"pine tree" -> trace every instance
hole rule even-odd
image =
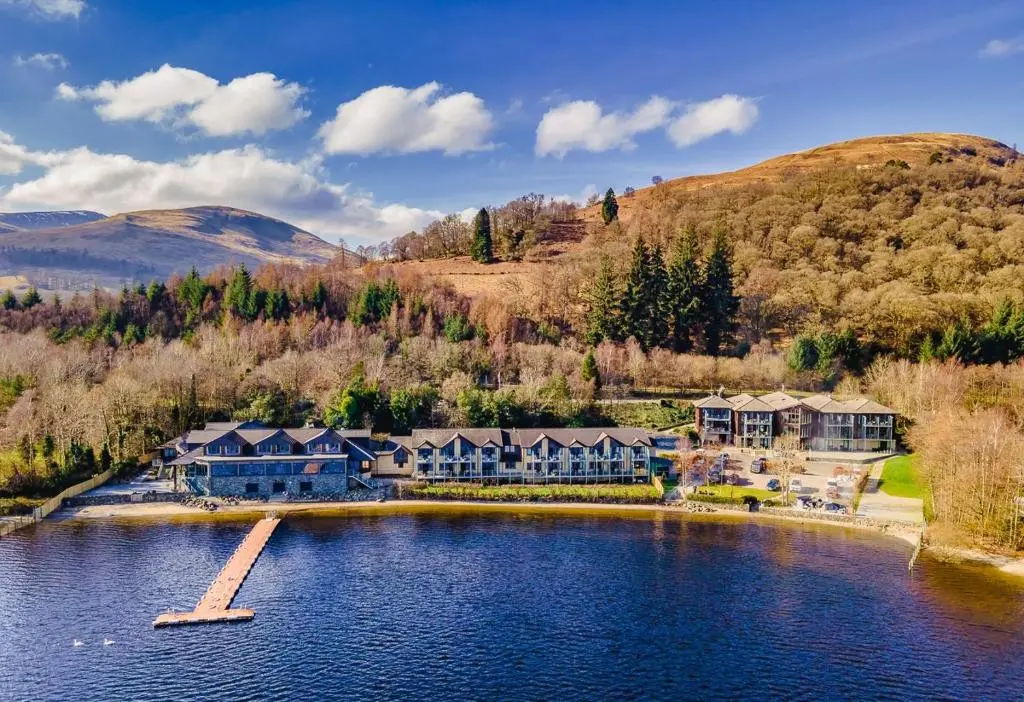
[[[649,270],[649,254],[642,238],[638,237],[634,248],[629,272],[626,281],[625,289],[621,299],[621,338],[634,337],[647,350],[645,343],[648,338],[647,329],[649,322],[649,300],[647,293]]]
[[[668,274],[668,314],[670,327],[669,331],[671,347],[678,353],[685,353],[692,350],[694,332],[700,323],[702,312],[701,296],[703,283],[699,261],[695,234],[691,231],[684,234],[676,244]]]
[[[667,310],[668,306],[668,275],[662,250],[660,245],[655,245],[651,250],[648,258],[646,294],[648,313],[648,322],[645,329],[645,345],[647,349],[667,346],[668,334]]]
[[[256,298],[251,276],[245,265],[241,264],[234,272],[228,284],[224,297],[224,304],[228,311],[242,319],[251,320],[257,316]]]
[[[588,350],[583,359],[581,370],[581,378],[586,382],[593,382],[595,389],[600,389],[601,385],[601,378],[599,368],[592,348]]]
[[[590,307],[587,317],[586,339],[588,344],[595,346],[606,340],[611,341],[621,341],[619,320],[620,290],[611,259],[603,258],[590,291]]]
[[[185,328],[191,328],[199,323],[201,318],[204,301],[209,291],[209,285],[200,277],[196,268],[192,267],[189,273],[182,281],[177,290],[177,296],[180,303],[185,308]]]
[[[735,325],[734,319],[739,307],[739,298],[735,296],[733,286],[731,253],[723,233],[719,232],[715,239],[714,246],[705,268],[703,293],[704,309],[703,321],[706,353],[710,355],[717,355],[724,344],[728,342]]]
[[[16,308],[18,304],[17,298],[13,292],[9,289],[4,291],[1,302],[4,309],[10,310]]]
[[[41,295],[36,287],[32,285],[26,292],[22,298],[21,305],[24,309],[29,309],[43,302]]]
[[[618,219],[618,204],[613,189],[609,188],[606,193],[602,205],[602,219],[606,225]]]
[[[481,208],[475,218],[473,223],[474,229],[474,236],[471,247],[471,257],[476,261],[482,263],[489,263],[493,262],[493,250],[491,226],[489,213],[486,208]]]

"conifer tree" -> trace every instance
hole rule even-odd
[[[250,275],[245,265],[241,264],[234,272],[225,292],[224,303],[227,309],[233,314],[247,320],[254,319],[258,313],[255,293]]]
[[[36,287],[32,285],[26,292],[22,298],[21,305],[24,309],[29,309],[41,303],[42,303],[42,298]]]
[[[717,355],[724,344],[728,342],[735,325],[734,319],[739,307],[739,298],[734,295],[732,276],[731,252],[723,233],[719,232],[716,236],[713,248],[706,265],[702,297],[704,304],[704,335],[706,354]]]
[[[613,189],[609,188],[606,193],[602,205],[602,219],[606,225],[618,219],[618,204]]]
[[[648,312],[648,322],[645,329],[645,345],[647,349],[666,346],[668,337],[667,309],[668,275],[661,246],[657,244],[651,248],[647,263],[646,301]]]
[[[581,370],[581,378],[586,382],[593,382],[595,389],[600,389],[601,385],[601,378],[599,368],[592,348],[586,352],[583,360]]]
[[[8,310],[17,308],[18,303],[17,299],[13,291],[7,289],[4,293],[1,301],[3,308]]]
[[[588,344],[595,346],[606,340],[611,341],[621,341],[619,312],[621,302],[619,285],[611,259],[603,258],[590,291],[590,307],[587,317],[586,339]]]
[[[621,301],[621,338],[634,337],[647,351],[649,317],[650,309],[647,287],[649,278],[649,253],[643,241],[639,236],[634,247],[630,267]]]
[[[672,349],[678,353],[685,353],[692,350],[694,334],[701,321],[702,309],[701,298],[703,282],[695,234],[690,230],[680,238],[676,245],[668,272],[668,292],[669,339]]]
[[[471,256],[475,261],[483,263],[489,263],[493,262],[493,250],[491,226],[489,213],[486,208],[481,208],[474,219],[474,235],[471,247]]]

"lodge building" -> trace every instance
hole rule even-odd
[[[655,450],[651,434],[645,430],[628,428],[542,429],[444,429],[414,430],[410,436],[392,436],[380,441],[367,432],[321,428],[269,428],[257,422],[213,422],[161,445],[154,464],[171,472],[176,489],[200,495],[281,498],[340,494],[353,489],[377,487],[382,480],[402,478],[429,481],[479,481],[539,483],[649,482]]]
[[[781,436],[797,436],[801,448],[818,451],[891,452],[895,450],[895,411],[865,398],[838,401],[827,395],[817,395],[799,399],[782,392],[774,392],[757,397],[741,394],[726,398],[719,395],[711,395],[695,402],[695,426],[701,441],[706,444],[732,445],[744,448],[763,449],[771,448],[775,439]]]

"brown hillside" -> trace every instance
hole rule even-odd
[[[838,166],[872,169],[882,168],[888,160],[905,160],[915,173],[928,164],[933,153],[940,152],[943,161],[971,163],[994,168],[1019,156],[1013,149],[995,140],[970,135],[937,133],[919,133],[893,136],[877,136],[841,142],[776,157],[749,167],[725,173],[682,177],[666,181],[659,186],[640,189],[630,198],[619,194],[620,218],[628,225],[634,212],[648,209],[655,204],[656,191],[670,195],[706,189],[736,188],[758,184],[778,184],[805,174]],[[513,290],[525,295],[543,298],[558,281],[559,270],[578,268],[593,259],[591,247],[607,249],[609,242],[585,237],[587,226],[600,222],[600,205],[580,210],[581,221],[553,225],[553,235],[530,251],[526,261],[481,265],[466,257],[402,262],[398,267],[426,277],[446,280],[462,293],[473,296],[488,292],[505,299]]]
[[[176,210],[156,210],[125,213],[78,225],[29,231],[0,232],[0,273],[20,273],[42,287],[54,289],[75,289],[95,283],[105,287],[114,287],[125,281],[167,277],[173,273],[183,273],[193,266],[204,272],[221,265],[243,263],[254,267],[264,263],[324,264],[343,250],[289,223],[255,213],[224,207],[205,206]]]
[[[635,208],[644,204],[659,188],[671,191],[694,191],[706,188],[740,186],[756,183],[775,183],[799,174],[831,166],[854,166],[858,168],[881,167],[890,160],[904,160],[912,167],[926,165],[933,153],[940,153],[943,159],[979,161],[999,165],[1015,156],[1014,150],[1003,143],[987,138],[963,134],[937,133],[913,133],[909,134],[866,137],[817,147],[791,154],[779,156],[739,170],[715,174],[687,176],[665,181],[660,185],[637,189],[632,197],[624,197],[619,193],[620,218],[627,220]],[[600,204],[582,210],[582,215],[586,221],[597,221],[600,217]]]

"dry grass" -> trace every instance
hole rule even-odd
[[[619,197],[619,217],[626,222],[634,209],[654,198],[662,191],[695,191],[713,187],[726,187],[779,182],[793,175],[835,165],[850,165],[862,168],[880,167],[891,159],[905,161],[913,167],[927,164],[929,157],[938,150],[948,157],[963,157],[962,148],[973,148],[978,156],[969,158],[1007,157],[1012,154],[1012,149],[994,140],[971,135],[942,133],[912,133],[910,134],[868,137],[835,143],[773,158],[739,170],[716,174],[688,176],[665,181],[659,186],[639,188],[631,198]],[[586,221],[598,221],[600,217],[600,205],[581,210],[581,214]]]

